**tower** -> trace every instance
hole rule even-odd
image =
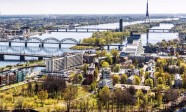
[[[150,23],[149,10],[148,4],[148,0],[147,1],[146,14],[145,23]]]
[[[119,32],[123,32],[123,19],[120,19],[119,24]]]

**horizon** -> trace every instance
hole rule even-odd
[[[68,14],[72,15],[79,14],[86,14],[84,15],[91,14],[95,15],[102,14],[145,14],[146,12],[146,6],[147,0],[129,0],[119,0],[115,1],[109,0],[105,1],[93,0],[95,1],[89,0],[79,0],[75,1],[71,0],[66,1],[62,0],[52,0],[54,1],[46,0],[35,0],[31,1],[19,0],[13,0],[10,2],[7,0],[0,0],[0,9],[1,15],[31,15],[50,14],[48,15],[57,14]],[[163,0],[149,0],[149,11],[150,15],[155,14],[184,14],[186,11],[186,7],[184,6],[185,2],[184,0],[173,1],[167,0],[161,1]]]

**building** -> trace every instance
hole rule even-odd
[[[0,76],[0,84],[1,86],[13,84],[18,82],[17,81],[16,78],[17,80],[16,75],[14,72],[10,72],[8,73],[7,71],[6,73],[2,73]]]
[[[123,91],[125,88],[129,89],[127,88],[134,87],[135,90],[142,90],[149,91],[150,90],[150,86],[146,86],[134,85],[120,84],[115,84],[114,88],[121,88]]]
[[[133,56],[142,56],[140,55],[144,54],[144,49],[142,43],[141,36],[142,35],[138,34],[131,32],[130,37],[128,38],[126,47],[123,47],[123,49],[120,54],[120,57]]]
[[[133,75],[129,77],[128,77],[126,82],[128,83],[126,84],[133,84],[134,82],[134,75]]]
[[[174,86],[177,87],[181,87],[182,85],[182,76],[181,78],[180,74],[175,74]]]
[[[110,79],[111,77],[111,69],[109,68],[103,68],[102,70],[102,74],[101,78],[104,79]]]
[[[130,76],[134,75],[138,75],[139,77],[140,73],[140,70],[136,69],[120,69],[119,74],[125,74],[130,77]]]
[[[27,72],[25,70],[21,70],[19,71],[15,71],[16,75],[16,80],[17,82],[21,82],[25,80],[26,78]]]
[[[6,85],[6,74],[1,74],[0,77],[0,86],[2,86]]]
[[[83,56],[84,61],[88,64],[94,63],[95,61],[96,56],[97,58],[97,54],[89,52],[85,52]]]
[[[74,54],[66,55],[63,57],[53,57],[50,59],[46,60],[46,72],[59,72],[64,70],[71,69],[75,67],[83,65],[83,55],[81,53],[78,53]]]
[[[85,75],[85,79],[83,83],[86,84],[90,85],[94,80],[95,64],[91,63],[93,64],[89,64],[91,65],[89,66],[87,71]]]
[[[104,79],[100,81],[99,84],[99,88],[102,88],[106,86],[111,89],[113,88],[113,83],[112,79]]]
[[[181,43],[186,43],[186,32],[179,32],[179,38]]]

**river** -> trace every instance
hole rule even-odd
[[[25,49],[24,44],[18,43],[12,43],[12,47],[8,47],[8,43],[0,43],[0,52],[14,52],[18,53],[23,52],[21,53],[39,54],[47,54],[60,55],[65,52],[80,52],[82,51],[74,50],[69,50],[69,47],[71,47],[74,45],[64,45],[60,46],[63,48],[59,49],[57,45],[52,44],[49,45],[45,44],[45,48],[40,48],[39,49],[38,44],[28,44],[28,47],[26,48]],[[61,40],[65,38],[73,38],[79,41],[79,40],[83,40],[81,39],[89,37],[93,34],[91,33],[82,33],[64,32],[54,32],[50,34],[48,33],[46,33],[40,36],[41,35],[36,35],[31,37],[38,37],[42,39],[48,38],[51,37],[58,38],[56,39]],[[178,37],[178,34],[176,33],[150,33],[149,36],[149,43],[154,43],[152,44],[159,42],[164,39],[166,40],[170,40]],[[108,28],[112,29],[114,28],[118,28],[119,24],[120,23],[111,23],[107,24],[102,24],[98,25],[84,26],[80,28]],[[2,67],[8,65],[14,65],[18,63],[22,63],[23,62],[16,61],[0,61],[0,67]],[[153,28],[158,29],[170,29],[174,26],[171,24],[159,24],[161,25],[157,27],[153,27]],[[10,60],[17,60],[20,58],[17,56],[5,56],[5,60],[7,59]],[[144,21],[136,21],[134,22],[124,22],[123,25],[125,26],[133,24],[141,23]],[[142,40],[144,46],[146,43],[146,34],[142,34]],[[35,58],[26,57],[26,61],[27,60],[35,59]],[[122,42],[126,44],[126,40]],[[156,20],[152,20],[154,21],[158,21],[157,18]],[[170,20],[168,19],[163,19],[166,20]],[[160,20],[162,20],[161,18]]]

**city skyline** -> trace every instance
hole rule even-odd
[[[77,1],[71,0],[67,0],[69,1],[63,0],[34,0],[30,1],[20,0],[11,0],[11,2],[7,0],[0,0],[0,10],[1,14],[9,15],[14,14],[12,15],[21,14],[145,14],[146,10],[146,0],[118,0],[113,2],[112,0],[103,1],[95,0],[94,1],[90,0],[75,0]],[[173,14],[182,13],[186,12],[186,8],[184,5],[185,1],[183,0],[179,0],[175,1],[171,0],[149,0],[149,13],[152,14]]]

